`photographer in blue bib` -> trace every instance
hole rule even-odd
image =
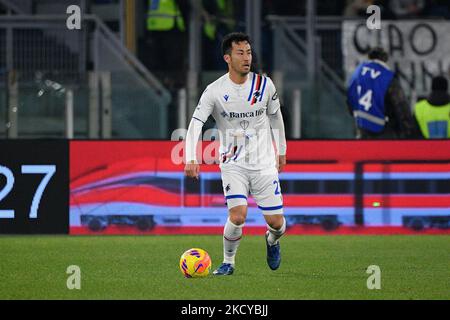
[[[371,50],[368,55],[369,60],[365,61],[358,65],[350,80],[347,92],[347,103],[350,114],[355,118],[356,132],[356,139],[391,139],[412,138],[415,134],[414,123],[407,99],[397,77],[387,64],[388,59],[388,55],[384,49],[378,47]]]

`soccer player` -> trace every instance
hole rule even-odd
[[[220,165],[223,188],[229,214],[224,230],[223,236],[224,262],[212,273],[216,275],[231,275],[234,271],[235,257],[242,235],[242,230],[247,214],[247,200],[249,193],[253,196],[267,223],[268,229],[266,233],[267,263],[272,270],[278,270],[281,260],[279,239],[286,231],[286,223],[283,213],[282,197],[278,175],[286,163],[286,143],[283,120],[278,95],[274,85],[269,77],[251,72],[252,52],[249,36],[242,33],[231,33],[224,37],[222,44],[222,52],[228,67],[228,72],[208,86],[203,93],[189,125],[185,149],[186,157],[185,174],[189,177],[198,178],[200,168],[196,158],[196,145],[203,126],[210,114],[214,117],[219,134],[220,146]],[[273,140],[276,148],[275,153]]]

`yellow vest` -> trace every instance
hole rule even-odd
[[[220,12],[223,13],[220,15],[229,18],[227,19],[232,19],[232,9],[231,5],[232,5],[231,1],[223,0],[216,0],[217,7]],[[204,32],[207,37],[211,40],[215,40],[216,37],[217,25],[218,22],[214,20],[207,20],[204,24]],[[229,24],[228,20],[226,23]]]
[[[173,29],[177,27],[179,30],[184,31],[185,27],[184,22],[178,7],[175,0],[149,0],[149,4],[147,20],[147,29],[151,31],[168,31]]]
[[[439,138],[450,138],[450,103],[444,106],[434,106],[429,104],[427,100],[421,100],[416,104],[415,109],[415,116],[419,125],[421,131],[424,137],[428,139]]]

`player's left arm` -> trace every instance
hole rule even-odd
[[[287,145],[285,136],[285,132],[284,123],[280,107],[275,114],[268,114],[270,124],[277,151],[278,159],[278,171],[281,172],[286,164],[286,159]]]
[[[275,142],[277,154],[277,159],[278,171],[281,172],[286,164],[286,158],[287,146],[285,134],[285,130],[283,118],[281,111],[281,107],[279,99],[278,94],[273,83],[269,77],[268,80],[268,88],[269,98],[267,108],[267,112],[271,128]]]

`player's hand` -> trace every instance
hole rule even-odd
[[[277,164],[279,174],[283,169],[286,164],[286,155],[280,155],[279,154]]]
[[[198,180],[200,168],[200,166],[198,163],[192,162],[190,163],[186,163],[184,171],[186,176],[192,178],[194,178]]]

